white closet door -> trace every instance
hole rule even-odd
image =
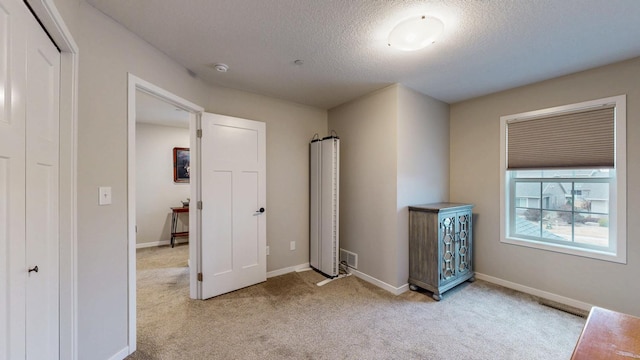
[[[2,106],[0,110],[0,295],[0,359],[25,359],[25,293],[26,273],[24,261],[25,251],[24,243],[25,235],[25,149],[26,145],[25,132],[25,111],[24,97],[17,95],[25,93],[24,75],[26,66],[25,55],[27,34],[23,14],[19,11],[21,4],[16,1],[2,0],[0,8],[0,81],[4,91],[0,93]]]
[[[0,0],[0,85],[4,91],[0,95],[0,171],[0,294],[0,352],[0,359],[59,359],[59,307],[58,224],[59,92],[60,54],[22,1]],[[27,270],[38,265],[38,272]]]
[[[28,28],[26,114],[26,264],[29,269],[39,269],[28,273],[27,287],[26,318],[27,359],[39,360],[48,359],[57,359],[59,355],[59,273],[59,238],[59,173],[59,99],[60,53],[37,23],[31,18],[33,25]]]

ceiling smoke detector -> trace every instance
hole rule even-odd
[[[225,73],[229,70],[229,66],[225,64],[221,63],[219,63],[214,65],[215,70],[222,73]]]

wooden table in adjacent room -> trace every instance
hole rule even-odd
[[[183,207],[171,207],[172,212],[171,235],[171,239],[170,241],[172,249],[175,244],[175,239],[178,237],[189,237],[189,231],[185,231],[177,232],[178,218],[179,214],[184,212],[189,213],[189,206]]]
[[[590,313],[571,358],[573,360],[601,360],[623,359],[627,360],[632,359],[640,359],[640,318],[633,316],[597,307],[593,307]]]

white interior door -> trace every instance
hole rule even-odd
[[[202,227],[201,240],[202,297],[205,299],[262,282],[266,280],[266,150],[265,123],[213,114],[203,113],[201,124],[202,128],[200,163],[201,175],[201,197],[202,201],[201,220]]]
[[[59,163],[59,98],[60,76],[60,53],[37,23],[32,17],[33,26],[29,27],[27,55],[26,131],[26,266],[37,271],[28,272],[26,306],[27,359],[57,359],[59,354],[59,338],[58,334],[59,322],[59,263]]]
[[[22,1],[0,0],[0,79],[3,90],[0,101],[4,105],[0,111],[0,291],[0,354],[0,359],[59,359],[59,251],[58,247],[59,199],[59,94],[60,54]]]

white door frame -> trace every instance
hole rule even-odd
[[[200,115],[205,109],[200,106],[192,103],[130,73],[128,73],[128,174],[127,192],[128,216],[128,350],[131,355],[136,349],[136,228],[136,102],[136,91],[141,91],[169,103],[190,113],[190,141],[192,149],[196,149],[196,131]],[[190,212],[189,219],[190,244],[189,249],[190,267],[190,297],[196,299],[200,298],[197,283],[197,274],[199,267],[199,241],[199,220],[195,212]],[[197,186],[199,168],[198,164],[197,151],[191,151],[191,174],[190,179],[191,199],[198,199]]]
[[[29,5],[58,47],[61,53],[60,97],[60,132],[59,136],[60,152],[59,164],[60,168],[59,176],[60,186],[59,247],[60,303],[59,307],[60,315],[60,359],[77,359],[77,214],[77,120],[78,78],[78,57],[79,49],[65,23],[52,0],[26,0]]]

